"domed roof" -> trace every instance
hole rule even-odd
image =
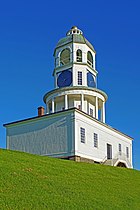
[[[89,48],[95,52],[94,48],[90,42],[83,36],[83,32],[75,26],[74,26],[67,32],[66,36],[67,34],[67,36],[59,40],[56,46],[57,49],[59,47],[65,45],[72,42],[73,43],[77,43],[86,44]]]

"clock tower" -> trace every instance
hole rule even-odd
[[[83,32],[80,30],[75,26],[74,25],[67,33],[65,38],[60,39],[56,47],[54,52],[55,64],[54,74],[55,82],[55,88],[65,87],[70,86],[84,86],[96,88],[96,81],[97,73],[95,65],[95,55],[96,53],[93,47],[83,35]]]
[[[46,113],[52,113],[71,108],[75,107],[79,109],[97,119],[105,123],[105,103],[107,99],[107,95],[102,91],[97,88],[97,74],[95,58],[96,52],[94,48],[90,42],[85,38],[82,31],[75,26],[74,26],[66,33],[66,37],[59,40],[54,51],[55,67],[53,72],[55,89],[44,95],[44,101],[46,105]]]
[[[44,114],[44,107],[38,107],[38,116],[11,123],[5,124],[7,139],[7,149],[27,152],[40,155],[61,158],[78,161],[82,161],[94,163],[132,168],[132,142],[133,138],[106,124],[105,121],[105,104],[107,100],[107,96],[105,92],[97,88],[97,77],[98,73],[96,69],[96,53],[94,48],[90,42],[85,38],[82,31],[75,26],[67,32],[66,37],[60,39],[55,48],[54,53],[54,57],[55,61],[53,74],[54,80],[54,89],[45,94],[43,100],[46,105],[46,109]]]

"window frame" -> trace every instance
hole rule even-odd
[[[71,62],[71,56],[70,55],[71,54],[71,50],[69,48],[66,48],[64,49],[60,52],[59,66],[63,66],[69,64]],[[68,56],[65,57],[66,52],[65,51],[67,51],[68,52]],[[68,60],[68,62],[65,63],[64,61]],[[63,56],[63,53],[64,53],[64,56]],[[63,57],[64,57],[64,58]]]
[[[118,150],[119,148],[119,155],[123,154],[122,153],[122,146],[119,142]]]
[[[87,64],[89,64],[93,69],[94,64],[93,66],[93,56],[91,52],[89,50],[87,53]]]
[[[94,137],[94,148],[98,148],[98,134],[94,132],[93,139]]]
[[[89,112],[89,114],[92,118],[93,116],[93,109],[90,107]]]
[[[81,104],[79,104],[78,107],[79,110],[82,110]]]
[[[129,158],[129,147],[126,147],[126,157]]]
[[[81,127],[80,128],[80,139],[81,143],[85,143],[85,128]]]
[[[78,63],[82,62],[82,50],[78,49],[76,52],[76,62],[80,62]],[[79,52],[79,56],[78,54]]]
[[[83,72],[82,71],[78,71],[78,81],[77,79],[78,85],[82,85],[82,79],[83,73],[82,75]]]

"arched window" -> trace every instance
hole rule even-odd
[[[87,62],[93,69],[93,57],[90,51],[88,51],[87,54]]]
[[[60,65],[63,66],[61,65],[65,65],[69,63],[70,63],[70,49],[67,48],[63,50],[62,51],[60,55]]]
[[[82,52],[79,48],[76,53],[76,61],[78,62],[82,62]]]

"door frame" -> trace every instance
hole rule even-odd
[[[108,143],[107,144],[107,159],[112,159],[112,145]]]

